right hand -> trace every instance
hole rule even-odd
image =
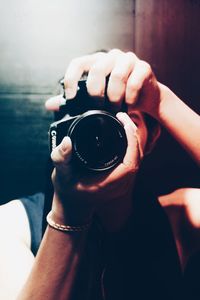
[[[84,71],[88,72],[87,85],[88,93],[92,96],[97,96],[102,97],[105,93],[105,77],[110,74],[110,76],[107,90],[107,94],[110,101],[120,112],[120,108],[123,98],[128,105],[129,110],[137,110],[148,113],[156,118],[159,113],[159,109],[161,98],[161,89],[163,90],[164,86],[158,83],[150,65],[146,62],[139,59],[134,53],[130,52],[125,53],[118,49],[114,49],[105,54],[100,52],[73,59],[67,69],[64,79],[67,98],[70,99],[75,97],[77,90],[78,81],[81,77]],[[62,98],[56,97],[49,99],[46,103],[46,108],[49,110],[58,110]]]
[[[59,146],[54,149],[51,155],[55,168],[52,175],[52,179],[54,187],[54,196],[52,210],[54,215],[54,219],[65,224],[84,224],[91,220],[94,212],[100,207],[111,203],[114,207],[119,202],[123,205],[125,205],[126,201],[133,201],[131,196],[134,178],[137,172],[141,157],[135,125],[126,113],[118,113],[117,116],[124,126],[128,144],[125,156],[122,163],[121,163],[113,169],[99,174],[84,174],[79,170],[76,169],[71,161],[71,155],[72,147],[70,137],[65,137]]]

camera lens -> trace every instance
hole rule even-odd
[[[68,134],[72,138],[73,150],[74,154],[80,163],[90,170],[98,171],[110,169],[117,164],[122,161],[126,151],[127,143],[125,132],[123,127],[121,123],[113,116],[107,112],[99,111],[88,111],[74,121],[70,126]]]

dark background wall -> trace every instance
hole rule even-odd
[[[199,74],[200,60],[200,29],[199,25],[200,13],[200,0],[106,0],[66,1],[62,0],[54,1],[25,0],[15,1],[8,0],[6,3],[0,2],[0,135],[0,162],[1,166],[0,179],[0,201],[3,202],[21,195],[38,191],[44,189],[45,168],[48,152],[47,133],[49,125],[52,120],[52,114],[45,111],[43,104],[48,97],[57,93],[57,81],[62,77],[70,58],[91,52],[97,49],[118,47],[124,50],[135,50],[140,57],[150,62],[158,78],[169,86],[184,100],[198,112],[200,111],[200,78]],[[151,157],[146,160],[146,168],[144,172],[148,179],[149,184],[160,193],[166,192],[178,186],[198,185],[200,181],[199,170],[188,156],[164,130],[161,139]]]

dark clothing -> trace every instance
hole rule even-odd
[[[43,217],[44,199],[44,194],[42,193],[38,193],[31,196],[24,197],[20,199],[24,206],[28,217],[31,235],[31,250],[34,255],[36,255],[38,249],[42,238],[42,221]]]
[[[85,297],[76,294],[73,299],[86,299],[95,300],[99,299],[114,300],[127,300],[131,299],[142,300],[176,300],[183,299],[181,284],[181,272],[175,245],[170,227],[167,218],[155,197],[151,198],[144,189],[143,191],[134,195],[134,199],[135,206],[133,216],[120,233],[108,235],[96,224],[90,234],[92,241],[87,249],[88,253],[85,257],[85,266],[83,262],[83,278],[77,278],[80,282],[80,290],[85,288],[87,277],[90,282],[89,296]],[[37,195],[21,199],[26,209],[30,224],[32,242],[30,247],[35,255],[40,243],[42,235],[42,218],[44,203],[44,194],[35,194]],[[104,293],[105,298],[101,297]],[[136,202],[135,197],[138,197]]]
[[[104,242],[105,247],[104,254],[106,268],[104,276],[105,280],[105,293],[108,299],[135,299],[139,300],[148,299],[152,299],[173,300],[182,299],[181,290],[181,271],[174,241],[168,220],[163,210],[160,206],[156,198],[152,197],[145,190],[134,193],[134,207],[132,217],[120,233],[113,235],[107,236]]]

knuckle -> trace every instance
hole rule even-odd
[[[75,69],[75,70],[80,68],[81,66],[80,62],[80,58],[75,58],[71,60],[66,70],[65,77],[66,78],[70,77],[70,72]]]
[[[102,64],[98,63],[99,64],[94,64],[91,68],[89,73],[91,74],[89,75],[95,75],[104,74],[104,68]]]
[[[72,88],[74,85],[75,78],[72,76],[67,74],[64,79],[64,84],[65,88]]]
[[[108,52],[99,51],[94,53],[90,56],[94,58],[94,61],[97,61],[106,57],[108,53]]]
[[[134,53],[130,51],[129,51],[125,53],[126,56],[134,62],[137,60],[138,60],[138,58],[135,53]]]
[[[115,55],[113,56],[118,55],[124,53],[124,52],[116,48],[113,49],[108,52],[110,55]]]
[[[127,77],[126,73],[117,71],[115,73],[114,71],[111,75],[110,81],[111,80],[116,81],[120,81],[124,83],[125,83],[127,79]]]
[[[140,63],[141,67],[148,76],[150,76],[152,74],[152,70],[150,64],[145,61],[141,60]]]
[[[72,67],[78,67],[82,65],[83,63],[84,57],[75,57],[77,58],[73,58],[70,63],[69,66]]]
[[[128,94],[133,94],[137,92],[141,89],[141,84],[137,81],[134,79],[134,82],[128,82],[127,86],[127,90]]]
[[[86,57],[76,57],[78,58],[73,58],[70,62],[65,73],[64,80],[65,87],[68,87],[73,86],[75,78],[75,73],[76,73],[83,70],[84,63],[86,59],[84,58]]]

